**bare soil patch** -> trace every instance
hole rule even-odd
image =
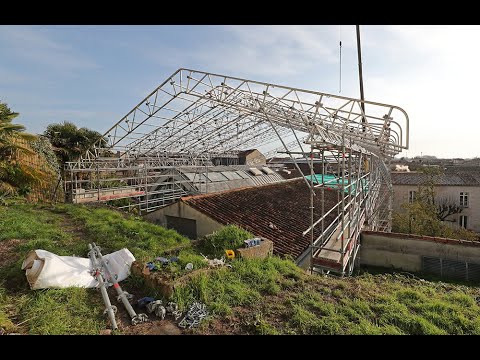
[[[0,241],[0,268],[8,266],[15,262],[19,259],[19,254],[15,250],[18,245],[25,240],[17,239],[8,239],[6,240]]]

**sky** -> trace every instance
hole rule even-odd
[[[104,133],[177,69],[182,67],[350,97],[359,98],[358,70],[355,25],[321,25],[307,26],[283,25],[261,26],[239,25],[225,26],[215,25],[95,26],[91,25],[47,26],[2,26],[0,31],[0,100],[21,115],[15,121],[24,125],[30,133],[42,133],[48,124],[69,121]],[[480,119],[475,118],[480,80],[480,26],[413,25],[399,26],[361,25],[362,56],[365,100],[400,106],[407,112],[410,120],[410,148],[402,152],[400,156],[432,155],[447,158],[480,156]],[[339,41],[342,41],[342,79],[340,92],[340,70]]]

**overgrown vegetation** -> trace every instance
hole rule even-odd
[[[365,273],[354,277],[341,279],[332,277],[309,276],[300,271],[292,262],[274,257],[265,261],[251,260],[240,260],[233,263],[233,270],[223,269],[212,274],[197,276],[191,283],[176,291],[175,298],[181,303],[187,303],[193,299],[200,299],[208,304],[214,316],[199,329],[197,333],[280,334],[480,334],[480,308],[477,303],[478,290],[472,287],[427,281],[400,274],[373,274]]]
[[[257,259],[246,260],[242,259],[236,260],[232,263],[233,270],[223,268],[209,274],[201,274],[195,277],[185,286],[177,288],[174,297],[180,306],[184,307],[193,301],[198,300],[207,303],[213,313],[222,316],[233,314],[232,306],[253,306],[259,302],[264,295],[277,295],[281,290],[281,286],[290,284],[291,280],[300,278],[302,271],[292,262],[275,257],[267,260]]]
[[[18,159],[17,154],[32,154],[33,152],[27,147],[23,145],[37,138],[25,132],[25,126],[18,124],[14,124],[13,121],[19,114],[11,110],[6,103],[0,102],[0,202],[3,202],[5,198],[13,197],[18,195],[22,196],[26,195],[31,191],[32,185],[41,182],[45,179],[46,175],[43,171],[29,164],[21,159]]]
[[[46,136],[54,147],[54,150],[62,167],[65,162],[74,161],[94,143],[99,140],[99,147],[106,145],[106,141],[101,134],[96,131],[84,127],[79,128],[72,122],[65,121],[62,123],[49,124],[44,132],[44,136]]]
[[[477,301],[480,296],[477,287],[422,280],[410,275],[365,273],[349,278],[320,277],[307,275],[290,260],[272,257],[265,260],[253,259],[236,259],[231,262],[232,269],[222,268],[212,271],[200,271],[176,287],[173,297],[182,309],[195,300],[206,302],[210,317],[193,332],[202,334],[217,333],[262,334],[480,334],[480,308]],[[190,246],[190,241],[177,233],[146,222],[136,217],[103,207],[72,205],[37,205],[18,204],[0,208],[0,247],[5,255],[0,260],[0,326],[4,331],[37,334],[97,334],[106,327],[106,319],[103,314],[103,303],[98,291],[74,288],[30,291],[20,264],[29,250],[41,248],[62,255],[86,256],[87,244],[94,241],[103,247],[106,253],[126,246],[140,261],[150,261],[157,256],[178,256],[179,263],[168,265],[179,269],[191,261],[197,269],[202,266],[198,250]],[[248,238],[252,234],[231,227],[218,233],[215,250],[222,248],[218,234],[225,233],[228,245],[234,245],[242,236]],[[155,296],[155,290],[148,290],[139,277],[131,276],[122,285],[128,292],[131,288],[143,290],[142,296]]]
[[[0,208],[0,242],[16,239],[22,240],[11,252],[12,260],[0,268],[0,315],[1,327],[8,331],[17,329],[9,319],[14,318],[20,322],[27,321],[28,332],[33,334],[80,333],[85,334],[96,333],[106,325],[102,312],[103,305],[98,293],[87,289],[52,289],[36,291],[29,290],[21,264],[29,250],[42,249],[61,255],[74,255],[86,257],[88,243],[97,242],[106,253],[127,247],[139,261],[148,261],[154,256],[158,256],[181,245],[188,245],[191,241],[175,232],[144,221],[140,218],[102,207],[97,208],[77,205],[37,206],[29,204],[19,204]],[[9,317],[3,305],[7,303],[18,303],[21,299],[21,303],[11,307]]]
[[[243,248],[244,240],[250,239],[254,237],[254,235],[247,231],[235,225],[228,225],[217,231],[205,237],[203,246],[207,252],[217,257],[225,256],[225,250],[229,249],[234,250],[242,246]]]
[[[438,169],[433,169],[427,168],[423,170],[428,174],[428,180],[418,188],[414,202],[401,204],[404,211],[397,212],[393,214],[392,231],[402,233],[414,234],[448,238],[470,240],[474,241],[479,239],[477,234],[464,228],[450,226],[443,221],[449,216],[462,212],[462,208],[453,202],[446,199],[436,199],[435,186],[435,177],[440,174]]]

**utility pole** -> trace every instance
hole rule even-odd
[[[360,94],[362,102],[361,101],[361,106],[363,114],[365,114],[365,106],[363,102],[364,100],[363,78],[362,67],[361,52],[360,31],[359,25],[356,25],[357,48],[358,56],[359,75],[360,89]],[[366,120],[364,115],[362,115],[362,131],[365,132],[366,130],[365,124]]]

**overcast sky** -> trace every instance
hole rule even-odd
[[[335,94],[339,94],[339,40],[342,41],[342,95],[359,98],[358,72],[355,25],[330,25],[326,26],[0,26],[0,100],[22,115],[17,118],[31,133],[42,133],[48,124],[67,120],[103,133],[119,120],[150,92],[178,68],[184,67]],[[480,26],[362,26],[361,30],[365,99],[400,106],[408,113],[410,120],[410,148],[400,156],[427,154],[442,157],[480,157],[480,127],[475,110],[478,105],[480,76]]]

